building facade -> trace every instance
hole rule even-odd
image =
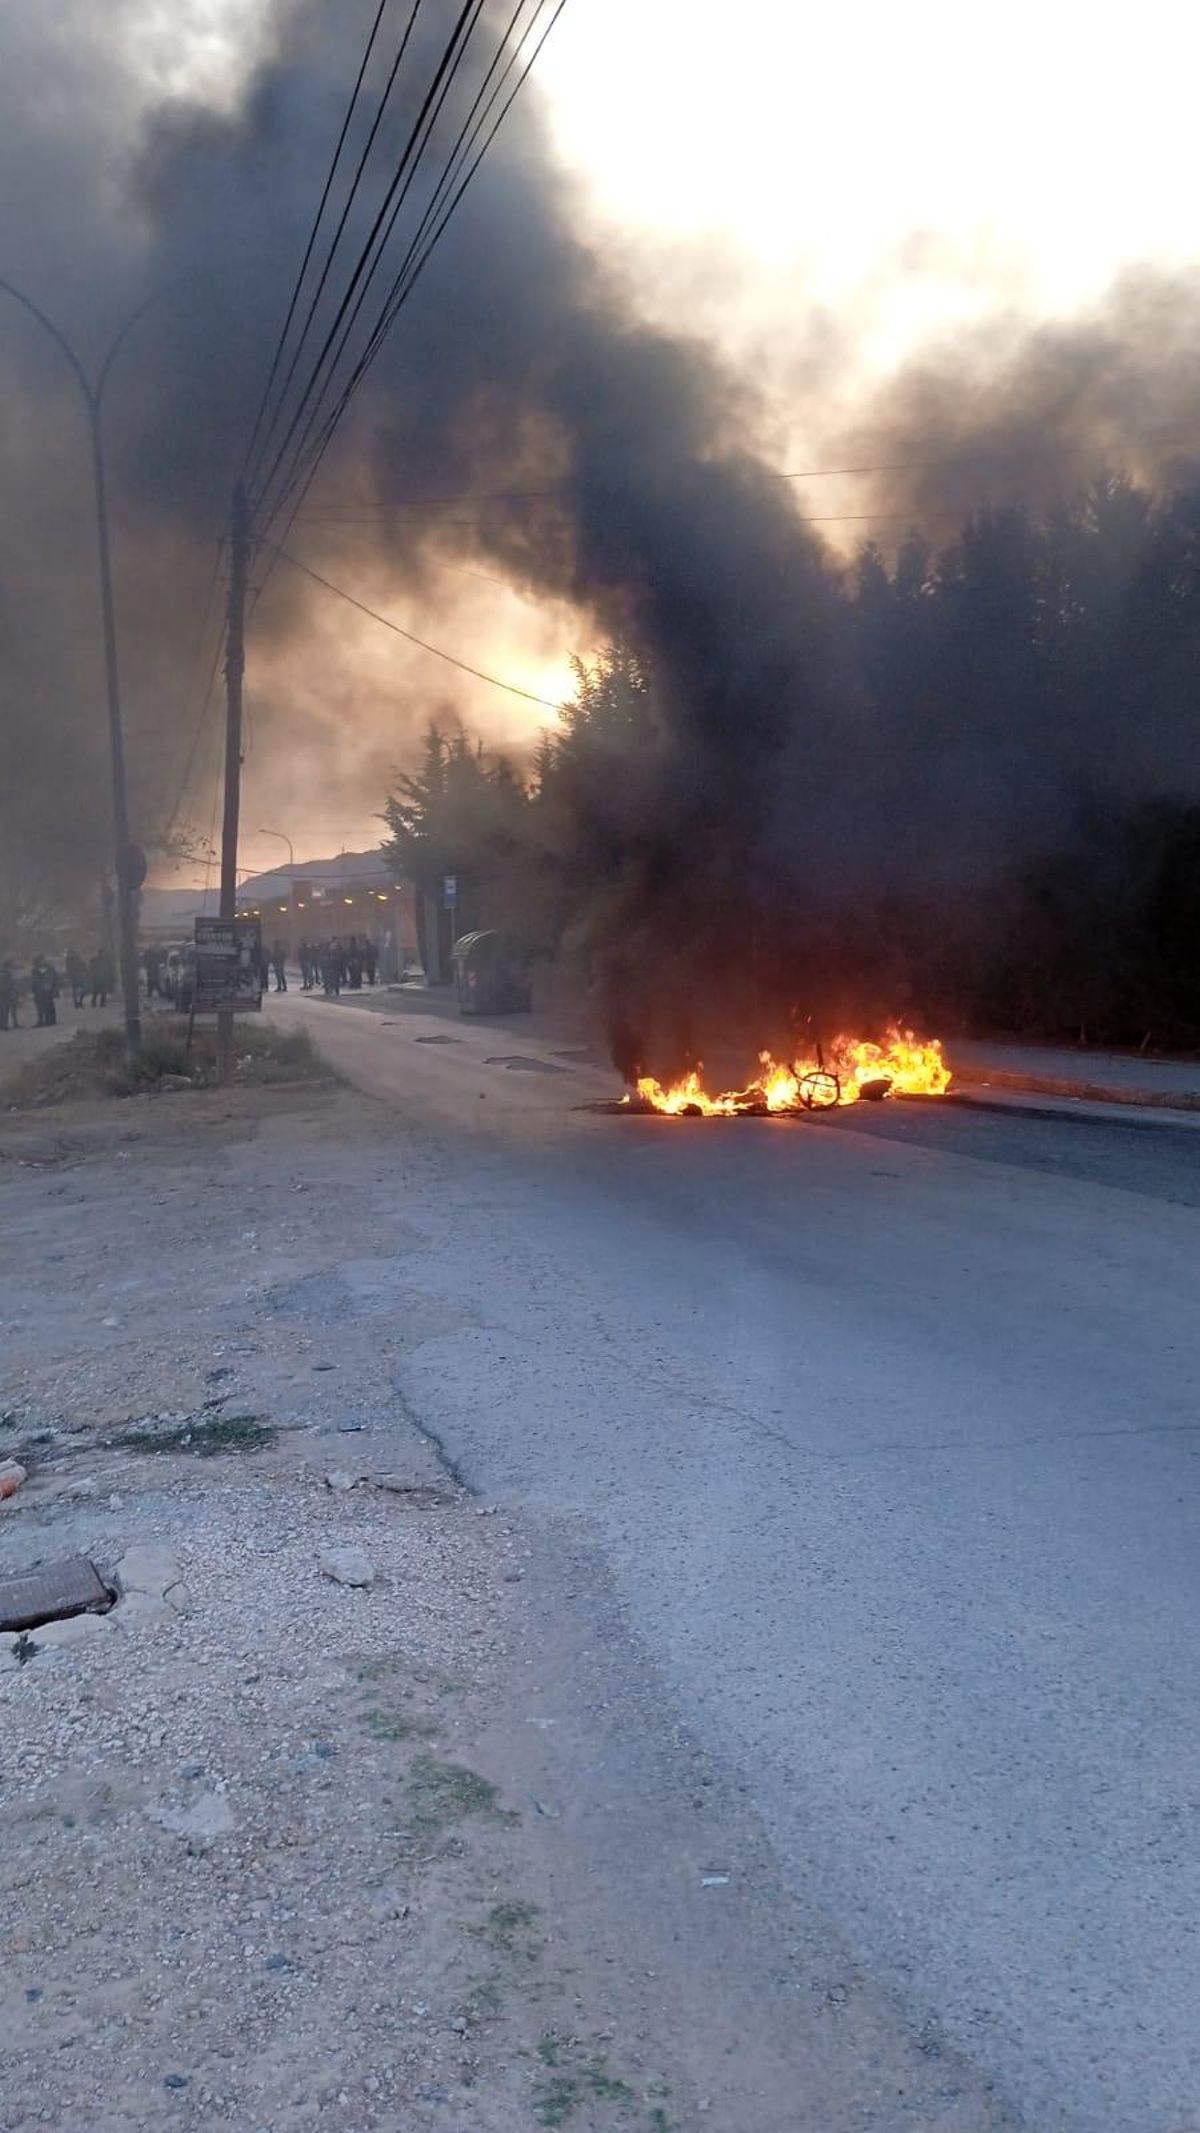
[[[316,945],[335,939],[371,940],[378,952],[381,976],[394,982],[420,963],[415,897],[411,884],[395,880],[378,852],[348,853],[249,878],[238,888],[237,915],[258,919],[267,949],[282,939],[290,960],[295,960],[302,939]]]

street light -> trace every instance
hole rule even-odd
[[[100,595],[103,631],[111,771],[117,895],[117,930],[127,1049],[132,1063],[140,1050],[141,1032],[133,894],[141,886],[142,856],[134,850],[130,838],[107,505],[106,481],[101,422],[103,399],[114,359],[133,327],[162,292],[154,291],[126,320],[111,345],[92,384],[67,337],[25,293],[1,276],[0,288],[32,315],[53,339],[68,362],[82,395],[90,426]]]
[[[285,833],[267,829],[258,829],[256,834],[270,837],[284,842],[287,846],[289,858],[289,867],[293,870],[295,865],[292,841]]]

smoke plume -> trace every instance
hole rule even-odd
[[[343,583],[411,592],[453,614],[442,566],[483,567],[590,632],[628,643],[652,673],[657,746],[627,800],[620,884],[606,900],[614,990],[629,994],[668,950],[686,992],[750,969],[768,1015],[791,1012],[799,984],[823,988],[831,1015],[856,991],[899,1009],[913,982],[880,914],[916,902],[996,909],[1000,884],[1069,835],[1078,801],[1192,794],[1191,708],[1182,699],[1132,742],[1128,707],[1093,689],[1087,718],[1046,719],[1043,706],[959,665],[951,729],[934,675],[914,694],[911,654],[872,674],[862,592],[777,472],[788,415],[700,339],[646,324],[553,157],[534,90],[518,106],[354,405],[293,538],[303,555]],[[118,357],[107,407],[136,828],[147,839],[169,814],[195,731],[210,640],[200,627],[226,504],[372,11],[338,0],[279,0],[255,26],[254,57],[224,99],[150,90],[138,70],[142,5],[7,10],[0,32],[0,268],[64,324],[91,365],[147,290],[163,291]],[[1049,510],[1108,464],[1159,487],[1193,466],[1200,282],[1130,275],[1091,320],[949,347],[902,375],[827,452],[877,466],[872,507],[947,544],[966,583],[980,548],[1010,540],[1019,577],[1022,513]],[[1,325],[0,473],[8,506],[0,533],[0,838],[34,850],[66,878],[96,872],[108,841],[94,571],[82,423],[69,373],[35,328],[9,304]],[[380,789],[386,768],[437,702],[436,690],[364,711],[342,677],[323,706],[304,696],[297,672],[323,593],[279,565],[254,617],[249,676],[258,760],[281,764],[275,791]],[[401,104],[380,139],[381,168],[412,113]],[[432,5],[422,34],[442,38],[450,11]],[[984,508],[964,546],[954,550],[958,521]]]

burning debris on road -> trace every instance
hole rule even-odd
[[[704,1088],[699,1067],[666,1087],[652,1076],[641,1076],[618,1108],[631,1112],[693,1117],[761,1116],[833,1108],[892,1096],[939,1097],[947,1091],[951,1078],[939,1040],[919,1041],[913,1033],[892,1027],[881,1044],[841,1036],[826,1052],[818,1046],[813,1055],[786,1064],[776,1061],[767,1050],[759,1054],[759,1074],[743,1088],[711,1094]]]

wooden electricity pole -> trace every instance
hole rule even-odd
[[[220,917],[231,921],[236,915],[237,857],[241,776],[245,607],[250,545],[248,506],[244,486],[240,481],[234,492],[232,504],[226,649],[224,670],[226,682],[226,721],[224,798],[221,858]],[[230,1010],[218,1014],[217,1039],[218,1077],[223,1085],[232,1080],[234,1015]]]

